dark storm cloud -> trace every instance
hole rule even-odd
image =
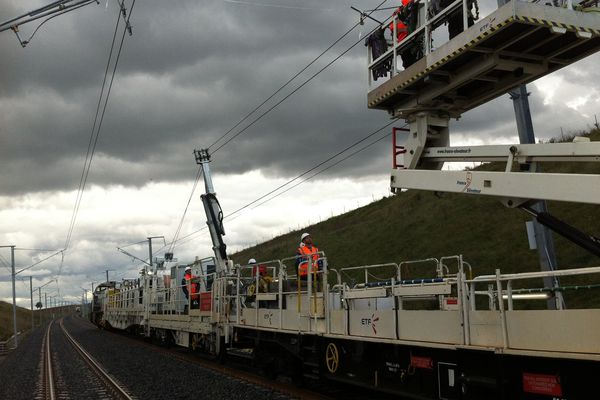
[[[380,1],[254,1],[284,7],[270,7],[223,1],[137,1],[132,18],[134,35],[126,40],[88,182],[103,185],[142,185],[150,181],[189,180],[195,168],[191,150],[209,145],[356,22],[358,16],[348,8],[350,4],[365,8],[374,7]],[[3,171],[0,181],[1,195],[77,188],[89,139],[118,9],[115,1],[109,0],[108,7],[92,5],[44,24],[27,49],[21,49],[11,32],[4,32],[0,37],[0,70],[5,78],[0,85],[0,155]],[[294,176],[388,122],[386,113],[366,109],[366,51],[362,43],[333,66],[215,155],[215,171],[233,173],[259,168],[271,176]],[[488,137],[501,134],[507,137],[514,126],[511,102],[505,98],[466,115],[455,125],[458,133]],[[380,167],[389,165],[388,152],[379,144],[344,167],[332,169],[329,174],[358,176],[381,172]],[[359,38],[356,30],[289,89],[278,96],[275,102]],[[9,2],[0,6],[0,15],[15,15],[44,2]],[[546,108],[532,97],[532,109],[544,116]],[[23,37],[29,35],[35,25],[22,26]]]

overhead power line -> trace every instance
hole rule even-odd
[[[392,133],[390,132],[362,147],[339,160],[332,164],[318,171],[313,174],[281,192],[270,198],[269,198],[253,207],[252,209],[257,208],[274,199],[284,194],[302,184],[311,179],[319,175],[336,166],[357,154],[371,147],[384,139],[388,138]]]
[[[203,174],[201,165],[199,166],[192,189],[183,213],[169,248],[169,252],[173,252],[179,236],[180,232],[188,210],[190,204],[194,194],[196,188],[201,176]]]
[[[311,66],[319,59],[357,27],[361,24],[358,22],[349,29],[341,36],[297,73],[293,76],[266,99],[252,110],[230,129],[209,146],[209,149],[214,146],[268,102]],[[361,39],[355,43],[323,67],[290,93],[270,108],[265,111],[240,131],[226,141],[212,152],[214,154],[219,150],[248,129],[261,119],[307,84],[318,75],[334,63],[363,40]],[[387,1],[383,0],[376,9],[369,12],[368,16]]]
[[[98,0],[81,0],[71,4],[74,0],[57,0],[47,5],[0,23],[0,32],[2,32],[10,29],[14,32],[22,47],[25,47],[31,40],[40,27],[50,20],[58,16],[75,10],[92,3],[100,4]],[[19,27],[27,23],[40,19],[45,17],[48,17],[38,25],[31,36],[26,40],[21,39],[19,32]]]
[[[121,16],[123,12],[123,3],[121,3],[121,12],[117,16],[117,20],[104,76],[93,125],[81,177],[76,200],[64,246],[65,251],[68,250],[80,207],[83,195],[91,167],[95,151],[98,141],[113,83],[123,46],[125,35],[129,30],[129,22],[136,0],[133,0],[123,31],[118,50],[113,67],[111,77],[105,97],[104,91],[114,49],[115,42]],[[102,105],[102,99],[104,95],[104,104]],[[101,104],[103,110],[100,112]]]
[[[396,122],[396,120],[392,120],[392,121],[377,129],[355,142],[300,174],[274,189],[230,213],[223,218],[225,219],[229,219],[249,207],[270,196],[286,186],[292,183],[336,158],[342,154],[364,142],[390,126]],[[293,187],[305,182],[362,151],[389,136],[387,133],[386,135],[372,143],[356,151],[339,161],[302,181]],[[177,241],[184,241],[178,244],[180,245],[186,243],[192,236],[206,229],[206,226],[205,226],[182,237]],[[288,189],[271,197],[267,200],[261,203],[261,205],[269,201],[292,189]]]
[[[208,147],[210,149],[223,139],[272,99],[293,81],[317,61],[337,44],[357,27],[362,23],[358,22],[350,28],[304,67],[289,79],[273,93],[248,113],[230,129],[222,135]],[[253,122],[222,145],[217,148],[213,153],[220,149],[251,126],[292,95],[316,76],[322,72],[355,46],[357,42],[338,57],[323,68],[275,105],[257,118]],[[193,187],[177,229],[168,252],[172,252],[176,243],[190,203],[201,175],[201,168],[199,167]],[[369,15],[382,5],[388,0],[383,0],[375,9],[370,11]]]

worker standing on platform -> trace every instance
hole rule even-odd
[[[187,299],[189,299],[189,295],[191,294],[191,309],[199,308],[199,283],[194,281],[197,277],[192,275],[191,267],[187,266],[184,273],[184,277],[182,281],[182,289]]]
[[[308,261],[309,257],[312,258],[312,267],[313,271],[321,266],[322,262],[319,258],[319,249],[313,245],[312,239],[309,233],[303,233],[301,236],[301,241],[296,253],[296,265],[298,273],[300,279],[306,280],[308,273]]]
[[[400,43],[411,33],[417,29],[418,17],[418,3],[413,0],[401,0],[403,5],[394,12],[394,18],[388,27],[394,35],[394,23],[395,21],[397,43]],[[411,65],[423,56],[423,46],[422,35],[412,38],[412,43],[408,45],[402,50],[401,54],[403,65],[405,69]]]
[[[464,29],[463,8],[462,6],[454,11],[447,17],[448,24],[449,40],[460,34]],[[467,19],[468,27],[472,26],[475,20],[479,18],[479,10],[477,0],[467,0]],[[433,15],[437,13],[435,10],[442,10],[454,2],[451,0],[439,0],[431,3],[430,8],[434,10]],[[475,11],[472,11],[473,7]]]

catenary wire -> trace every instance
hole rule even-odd
[[[90,160],[90,155],[95,134],[103,96],[111,62],[121,17],[119,12],[117,16],[116,24],[112,39],[109,55],[106,66],[100,93],[97,104],[94,120],[88,144],[87,151],[81,176],[75,203],[73,209],[70,223],[63,249],[67,250],[70,243],[71,236],[73,231],[83,193],[84,183],[84,179],[86,175],[86,170],[88,170],[88,163]]]
[[[396,122],[396,120],[392,120],[392,121],[379,128],[333,155],[328,158],[281,185],[265,194],[239,208],[224,217],[229,219],[234,215],[240,213],[240,212],[274,193],[288,185],[313,171],[347,151],[372,137],[383,130]],[[180,238],[181,244],[187,243],[185,240],[207,228],[205,226]],[[269,199],[269,201],[279,196],[279,193]],[[351,154],[354,155],[360,151],[355,152]],[[382,140],[382,138],[377,140]],[[348,158],[347,156],[344,160]],[[334,165],[340,164],[338,163]]]
[[[247,114],[231,128],[210,145],[208,149],[214,146],[245,121],[280,92],[324,55],[357,27],[361,24],[358,22],[349,29],[316,57],[298,72],[294,75],[267,98]],[[194,184],[183,214],[180,220],[179,225],[170,246],[169,252],[172,252],[176,243],[190,203],[200,178],[201,168],[199,168]],[[327,65],[316,74],[266,112],[221,146],[216,149],[215,152],[221,148],[244,131],[293,94],[303,86],[339,59],[339,57]],[[383,0],[375,9],[370,11],[370,14],[376,10],[388,0]],[[357,44],[354,45],[341,54],[343,55]]]
[[[96,147],[100,135],[101,129],[109,99],[117,68],[122,50],[127,29],[136,1],[137,0],[133,0],[126,23],[125,27],[124,27],[117,54],[115,60],[109,85],[108,86],[107,92],[98,124],[98,126],[91,150],[89,150],[89,159],[87,171],[84,166],[84,173],[85,173],[81,187],[79,199],[68,235],[64,248],[67,249],[69,244],[76,220],[82,197],[84,192]],[[114,39],[111,48],[111,52],[114,46]],[[118,14],[118,22],[120,18],[121,13]],[[119,23],[117,22],[117,29]],[[104,86],[105,81],[103,83]]]
[[[349,34],[358,26],[361,24],[358,22],[349,29],[341,36],[337,39],[329,46],[287,81],[281,86],[272,94],[247,114],[231,128],[221,136],[207,148],[210,149],[225,137],[257,111],[280,92],[324,55],[338,43]],[[388,0],[384,0],[378,7],[385,3]]]
[[[355,151],[344,157],[332,164],[318,171],[313,174],[281,192],[270,198],[252,207],[252,209],[255,209],[281,195],[282,195],[291,190],[311,179],[340,164],[358,153],[363,151],[371,147],[377,143],[389,137],[392,133],[390,132],[375,140]]]
[[[169,252],[173,252],[175,248],[175,244],[176,244],[184,221],[191,201],[192,199],[198,183],[203,173],[201,166],[199,166],[192,189],[183,213],[169,248]]]
[[[54,18],[64,14],[70,12],[85,6],[91,3],[95,3],[97,1],[95,0],[91,0],[87,1],[84,1],[72,6],[69,8],[63,11],[49,17],[41,22],[35,29],[31,35],[27,40],[23,41],[23,43],[28,44],[29,44],[37,32],[45,23]]]
[[[285,96],[279,101],[265,111],[238,132],[216,148],[213,152],[214,154],[248,129],[282,103],[297,92],[317,76],[342,57],[362,41],[362,38],[328,63],[305,81],[291,92]],[[299,75],[303,72],[315,62],[330,49],[347,35],[361,23],[357,23],[345,33],[324,51],[293,77],[289,80],[272,95],[248,114],[230,130],[209,147],[209,149],[238,126],[278,93]],[[385,3],[388,0],[383,0],[378,7]],[[379,28],[374,28],[369,34],[373,32]]]
[[[253,209],[257,208],[284,194],[311,179],[338,165],[357,154],[369,148],[385,139],[391,135],[391,133],[387,133],[381,137],[380,137],[332,164],[318,171],[290,187],[261,202],[252,208]],[[231,221],[241,216],[240,212],[247,207],[290,183],[297,179],[299,177],[296,177],[285,184],[252,202],[225,216],[224,219],[227,218]],[[180,246],[185,244],[194,239],[192,236],[208,228],[205,226],[185,236],[177,241],[181,241]],[[397,121],[393,121],[374,132],[377,133],[394,123]],[[367,137],[357,142],[353,147],[361,143],[373,135],[372,134]],[[314,167],[300,175],[302,176],[319,167]],[[153,255],[158,254],[165,246],[157,250]],[[339,153],[330,158],[328,161],[336,157],[341,153]],[[406,124],[402,127],[405,127],[409,124]]]

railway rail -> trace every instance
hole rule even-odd
[[[56,394],[55,377],[53,367],[51,347],[51,331],[54,321],[50,321],[44,337],[42,347],[42,355],[41,360],[42,366],[41,371],[39,392],[42,394],[41,398],[45,400],[56,400]]]
[[[263,388],[270,391],[279,393],[282,399],[286,399],[291,398],[295,399],[316,400],[329,400],[338,397],[336,393],[333,393],[331,388],[320,387],[313,390],[296,386],[290,382],[280,380],[276,380],[266,377],[264,371],[253,370],[251,365],[241,362],[233,362],[230,359],[225,366],[221,360],[217,360],[212,357],[199,352],[194,352],[176,347],[168,347],[135,337],[130,336],[120,331],[106,330],[103,331],[120,340],[128,342],[129,341],[142,345],[150,351],[156,352],[164,355],[172,359],[195,365],[246,383],[250,385]],[[345,398],[352,399],[349,393]]]
[[[60,329],[55,329],[54,321],[50,321],[43,339],[40,374],[36,398],[46,400],[65,399],[83,397],[88,397],[92,394],[100,398],[124,400],[130,400],[134,399],[123,386],[109,374],[106,369],[66,330],[62,317],[58,322]],[[80,373],[87,375],[87,379],[95,383],[91,385],[87,385],[78,378],[68,377],[68,363]],[[58,345],[62,341],[73,350],[71,357],[59,346],[55,346],[55,341]],[[76,354],[77,367],[73,361],[73,354]],[[88,367],[82,371],[80,367],[83,363]],[[76,380],[77,386],[71,383]]]

